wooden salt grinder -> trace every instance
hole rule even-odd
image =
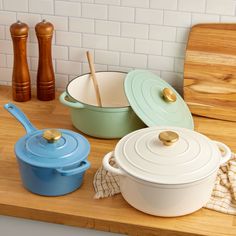
[[[45,20],[41,21],[43,22],[38,23],[35,27],[36,34],[38,39],[39,49],[39,58],[37,76],[37,97],[38,99],[43,101],[47,101],[55,99],[55,80],[53,66],[52,62],[51,49],[52,40],[53,32],[54,28],[53,25]]]
[[[13,68],[12,81],[12,92],[13,100],[17,101],[18,102],[23,102],[27,101],[31,99],[31,93],[30,76],[27,62],[26,43],[29,29],[27,24],[17,21],[17,22],[11,25],[10,27],[10,31],[13,42],[14,58]]]

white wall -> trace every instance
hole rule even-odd
[[[56,29],[53,41],[53,59],[56,78],[58,88],[64,88],[69,79],[88,71],[88,66],[86,61],[85,52],[88,48],[93,53],[97,70],[115,70],[128,71],[133,68],[147,69],[155,72],[178,89],[182,86],[183,63],[187,37],[190,26],[202,22],[236,22],[235,11],[236,0],[73,0],[69,1],[53,0],[0,0],[0,84],[10,84],[13,60],[11,38],[9,32],[9,26],[17,20],[21,20],[30,26],[30,31],[28,43],[28,61],[31,72],[31,77],[34,83],[37,71],[38,50],[37,39],[34,32],[34,26],[44,18],[53,23]]]

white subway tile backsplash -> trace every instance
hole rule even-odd
[[[165,26],[161,26],[151,25],[149,35],[150,39],[162,40],[167,41],[175,41],[176,37],[176,28],[174,27]]]
[[[148,58],[148,68],[156,70],[173,71],[174,67],[174,58],[170,57],[158,56],[154,56],[150,55]]]
[[[100,20],[96,20],[95,25],[95,31],[97,34],[112,35],[120,35],[120,23],[118,22],[108,21]]]
[[[179,10],[182,11],[199,12],[205,12],[206,0],[179,0]]]
[[[5,39],[8,40],[13,40],[11,38],[10,27],[6,26],[5,27]]]
[[[69,25],[69,27],[70,31],[81,32],[90,33],[94,33],[94,21],[93,19],[77,18],[72,18],[72,16],[69,20],[70,27]]]
[[[4,25],[0,25],[0,39],[5,39],[5,26]]]
[[[126,72],[126,73],[132,70],[134,68],[127,67],[115,66],[111,65],[113,66],[108,65],[108,71],[113,71]]]
[[[107,6],[103,5],[95,4],[82,4],[82,15],[83,17],[99,19],[107,19]]]
[[[174,71],[176,72],[183,73],[184,71],[184,59],[175,58],[174,67]]]
[[[30,70],[29,73],[30,73],[31,87],[36,88],[37,75],[37,71],[34,71]]]
[[[38,41],[35,31],[35,28],[29,28],[28,38],[28,42],[35,43],[39,42]],[[55,42],[55,40],[52,41]],[[54,36],[53,39],[55,38]]]
[[[21,11],[28,12],[28,0],[3,0],[4,8],[5,10],[14,11]]]
[[[95,50],[95,63],[109,65],[119,65],[119,54],[118,52],[104,51],[99,50]]]
[[[107,36],[100,35],[88,34],[83,34],[82,39],[82,47],[88,48],[101,49],[107,49],[108,41]]]
[[[169,42],[163,42],[163,55],[165,56],[178,57],[183,58],[185,55],[186,44],[181,43]]]
[[[60,88],[63,89],[67,86],[68,82],[69,82],[68,75],[56,74],[55,75],[55,83],[57,88],[60,89]]]
[[[0,12],[0,21],[1,25],[10,25],[16,22],[16,14],[15,12],[1,11]]]
[[[137,10],[136,8],[136,17],[135,21],[138,23],[155,24],[159,24],[159,25],[163,23],[163,11],[159,10],[145,9],[138,8]]]
[[[191,14],[189,13],[183,12],[165,11],[164,14],[164,24],[167,25],[172,26],[189,27],[191,24]]]
[[[56,30],[67,31],[68,29],[68,18],[63,16],[54,16],[46,15],[42,15],[42,18],[46,20],[47,21],[51,22],[54,26],[54,30]]]
[[[107,65],[95,64],[94,63],[95,70],[98,71],[107,71],[108,66]],[[85,73],[90,73],[90,69],[88,63],[82,63],[82,71],[83,75]]]
[[[52,56],[55,60],[56,59],[68,60],[68,47],[62,46],[53,45],[52,48]]]
[[[134,22],[135,15],[135,11],[134,8],[124,7],[113,6],[109,6],[109,12],[108,10],[109,20],[111,20],[123,22]]]
[[[81,47],[81,35],[80,33],[68,32],[60,31],[56,31],[56,43],[57,45],[68,46],[76,46]]]
[[[123,66],[133,67],[142,68],[146,68],[147,66],[147,55],[139,54],[122,53],[121,52],[121,57],[120,61],[121,59],[120,65]]]
[[[120,5],[120,0],[95,0],[95,3],[103,4],[114,5]]]
[[[3,83],[2,79],[4,79],[4,82],[10,82],[12,81],[12,69],[10,68],[0,68],[0,72],[1,76],[0,80],[2,81],[1,83],[2,85]]]
[[[87,59],[86,53],[88,50],[93,57],[94,57],[94,50],[88,49],[89,48],[84,48],[70,47],[69,50],[69,60],[81,62],[85,62],[89,61]]]
[[[161,78],[165,80],[168,83],[179,90],[180,84],[182,87],[182,83],[183,79],[182,74],[173,72],[163,71],[161,73]]]
[[[126,23],[122,23],[121,26],[121,36],[128,37],[144,39],[147,39],[148,37],[148,25],[140,24]]]
[[[6,59],[6,55],[4,54],[0,54],[0,67],[7,67]]]
[[[159,70],[153,70],[149,69],[147,70],[154,74],[160,77],[161,71]]]
[[[108,49],[113,51],[113,50],[117,51],[126,52],[134,52],[134,39],[126,38],[114,37],[110,36],[109,38],[108,45]]]
[[[0,80],[0,85],[11,86],[11,82],[3,81],[2,79],[3,79],[5,78],[2,78],[1,80],[1,77]],[[1,8],[1,4],[0,2],[0,6]]]
[[[94,0],[70,0],[68,1],[75,2],[88,3],[94,3]]]
[[[61,1],[55,1],[55,14],[58,15],[67,16],[71,16],[80,17],[81,15],[81,3],[77,2]]]
[[[137,53],[141,53],[151,55],[161,55],[162,51],[162,41],[147,40],[137,39],[135,41],[135,52]]]
[[[27,55],[31,57],[38,57],[38,44],[36,43],[27,43]]]
[[[188,39],[189,31],[190,31],[189,28],[177,28],[176,41],[179,42],[186,43]]]
[[[29,0],[29,12],[35,13],[48,14],[53,14],[54,12],[54,1],[52,0]]]
[[[17,20],[19,20],[25,23],[30,27],[36,27],[34,26],[42,20],[42,19],[40,14],[23,13],[18,12],[17,15]]]
[[[121,0],[121,5],[123,6],[138,7],[148,8],[149,6],[149,0]]]
[[[192,25],[193,25],[204,22],[205,23],[216,23],[220,21],[220,19],[219,15],[203,14],[192,14]]]
[[[161,9],[176,10],[177,8],[177,0],[150,0],[150,7],[153,8]]]
[[[67,0],[0,0],[0,68],[5,76],[12,72],[13,54],[13,49],[9,26],[19,20],[29,25],[29,36],[27,42],[27,53],[33,85],[36,81],[38,57],[38,43],[34,28],[36,24],[45,18],[53,24],[55,29],[52,41],[52,54],[56,80],[56,86],[63,89],[71,78],[89,71],[86,55],[86,51],[90,51],[94,59],[96,71],[105,70],[129,71],[135,68],[140,68],[153,71],[181,90],[184,65],[185,48],[187,43],[190,26],[200,23],[221,22],[236,22],[235,9],[236,11],[236,0],[201,0]],[[8,82],[8,78],[0,79],[0,83],[11,84],[11,75]]]
[[[31,71],[36,71],[37,73],[38,67],[38,57],[31,57],[30,61],[29,59],[30,63],[30,67],[29,67]]]
[[[6,67],[11,68],[13,68],[13,59],[14,61],[13,55],[6,55]]]
[[[236,21],[236,16],[221,16],[220,21],[224,23],[235,23]]]
[[[81,63],[72,61],[57,60],[56,63],[56,73],[63,74],[79,74],[77,75],[81,74]]]
[[[0,53],[7,54],[13,54],[13,46],[11,41],[5,40],[0,40]]]
[[[234,15],[235,13],[235,8],[236,2],[232,0],[207,0],[206,12],[209,13],[219,14],[226,15]]]

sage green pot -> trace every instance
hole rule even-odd
[[[133,111],[126,97],[124,90],[124,80],[127,73],[117,72],[97,72],[96,75],[102,102],[102,107],[97,106],[96,98],[92,80],[89,78],[90,74],[86,74],[78,77],[71,81],[67,86],[66,92],[63,92],[60,97],[60,102],[70,108],[72,123],[76,128],[84,133],[95,137],[108,139],[115,138],[120,138],[133,131],[142,128],[146,126]]]

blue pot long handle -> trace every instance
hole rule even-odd
[[[7,111],[17,119],[24,127],[27,133],[28,134],[37,130],[31,123],[24,113],[16,106],[14,104],[10,103],[6,104],[5,103],[4,107]]]
[[[81,103],[77,101],[72,101],[69,99],[67,98],[69,98],[66,92],[64,92],[60,95],[59,99],[61,103],[72,108],[84,108],[84,105]]]
[[[62,168],[57,168],[56,171],[63,176],[70,176],[75,175],[81,173],[85,171],[90,167],[90,163],[86,160],[84,161],[82,161],[80,166],[75,168],[66,170]]]

